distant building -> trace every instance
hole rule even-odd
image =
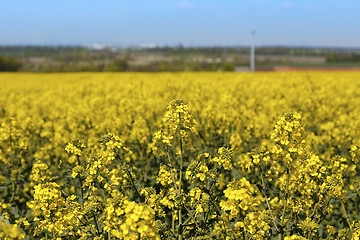
[[[106,48],[106,45],[104,44],[93,44],[89,46],[90,49],[95,50],[102,50]]]
[[[141,43],[139,46],[140,49],[150,49],[157,48],[158,46],[157,44],[153,43]]]
[[[237,72],[250,72],[250,68],[247,66],[235,66],[234,71]]]

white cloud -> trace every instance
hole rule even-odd
[[[285,1],[287,2],[283,2],[278,6],[281,8],[289,8],[293,7],[293,2],[289,1]]]
[[[176,5],[176,7],[181,8],[191,8],[195,7],[195,5],[185,0],[186,1],[179,1]]]
[[[250,2],[257,3],[265,3],[269,1],[270,0],[250,0]]]

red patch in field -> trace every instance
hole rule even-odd
[[[335,68],[317,67],[297,67],[279,66],[275,66],[274,69],[274,71],[278,72],[295,71],[360,71],[360,67],[356,67],[346,68],[347,67],[342,68],[334,67]]]

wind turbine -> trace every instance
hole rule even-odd
[[[251,49],[250,64],[250,68],[251,72],[255,72],[255,28],[252,28],[251,32],[252,36]]]

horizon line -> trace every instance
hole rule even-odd
[[[174,48],[235,48],[250,48],[251,45],[238,45],[206,44],[200,45],[176,44],[154,44],[154,46],[147,47],[145,46],[140,46],[145,43],[136,44],[132,45],[124,46],[113,44],[104,44],[94,43],[92,44],[0,44],[0,47],[46,47],[53,48],[70,47],[93,48],[97,45],[102,49],[116,48],[119,49],[130,49],[134,48],[141,49]],[[360,46],[332,46],[310,45],[301,45],[293,44],[295,45],[287,44],[263,44],[259,45],[255,45],[255,48],[289,48],[312,49],[339,49],[360,50]]]

